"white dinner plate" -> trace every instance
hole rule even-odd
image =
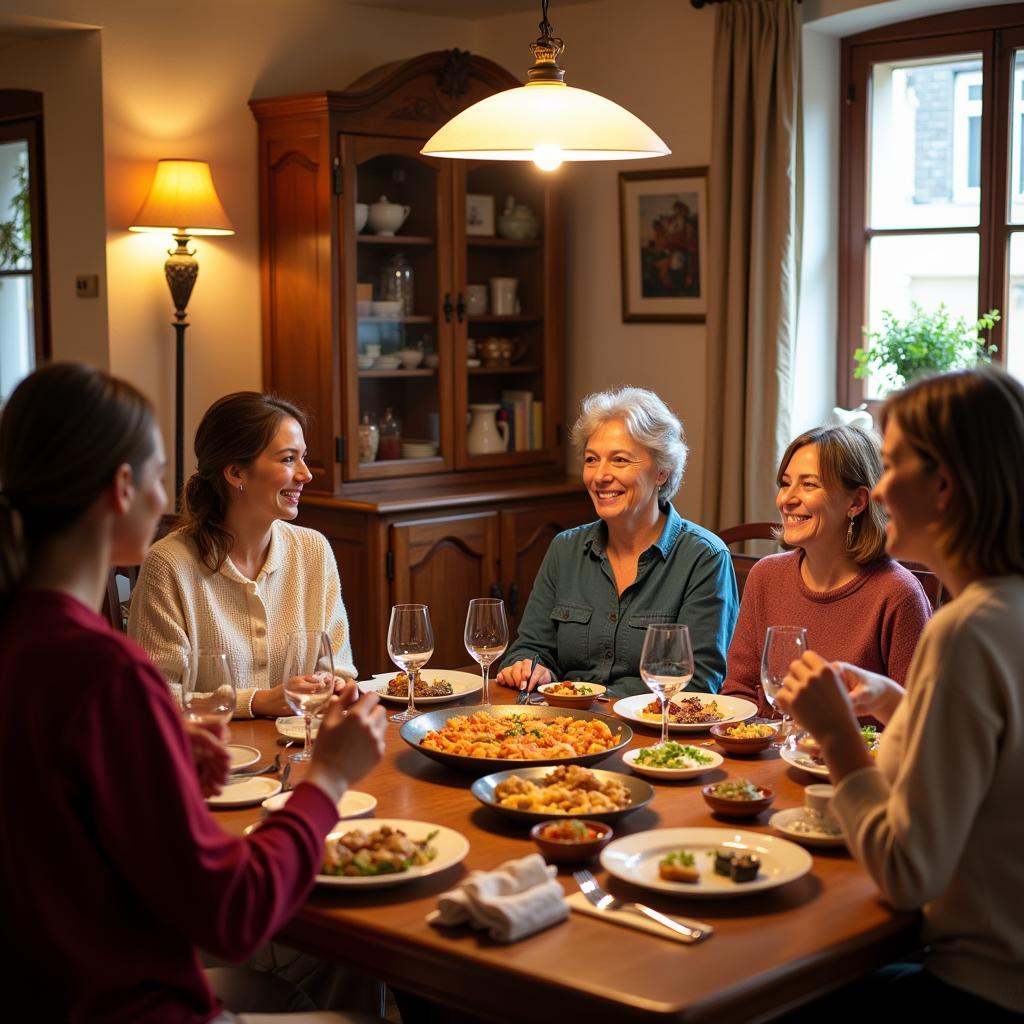
[[[776,812],[769,820],[770,826],[788,838],[805,846],[819,848],[845,848],[845,841],[842,835],[823,831],[807,822],[805,809],[800,806]]]
[[[647,889],[680,896],[702,898],[731,898],[775,888],[796,880],[810,871],[814,860],[806,850],[790,841],[769,835],[741,830],[696,827],[692,828],[666,828],[636,833],[614,840],[600,854],[601,865],[614,877]],[[761,862],[758,876],[751,882],[737,882],[714,872],[713,853],[719,849],[757,854]],[[659,861],[668,854],[683,849],[693,853],[700,875],[696,883],[674,882],[661,879],[658,872]]]
[[[712,722],[691,724],[670,722],[668,727],[671,732],[687,732],[708,731],[712,725],[745,721],[757,714],[757,705],[742,698],[684,691],[679,697],[686,698],[697,697],[704,706],[714,701],[725,717]],[[612,710],[623,718],[653,728],[661,728],[661,715],[650,717],[641,717],[640,710],[657,698],[652,694],[639,694],[619,699],[612,706]]]
[[[423,669],[420,673],[422,678],[431,683],[441,678],[452,684],[453,693],[448,696],[416,698],[416,707],[444,703],[482,691],[482,677],[477,674],[453,670],[433,669]],[[387,695],[387,684],[396,676],[397,671],[375,674],[370,680],[361,681],[357,684],[362,692],[377,692],[383,702],[407,705],[407,696],[398,697]]]
[[[300,716],[287,716],[277,718],[275,723],[278,733],[290,739],[305,740],[305,732],[304,718]],[[322,718],[314,717],[312,725],[312,735],[316,737]]]
[[[797,750],[792,750],[786,747],[780,747],[780,758],[790,765],[812,775],[828,778],[830,773],[826,765],[817,762],[807,754]]]
[[[252,776],[239,781],[227,784],[219,795],[206,798],[208,805],[215,808],[237,808],[255,805],[279,792],[282,786],[278,779],[266,776]]]
[[[229,744],[227,748],[229,753],[230,761],[229,767],[231,771],[236,771],[250,766],[257,763],[261,756],[259,750],[251,746],[236,744]]]
[[[367,817],[371,815],[377,806],[378,800],[371,794],[355,790],[347,790],[337,803],[339,822],[345,819],[351,819]],[[269,813],[278,810],[286,804],[290,797],[292,790],[278,794],[263,801],[262,805],[265,811]]]
[[[373,876],[341,876],[318,874],[315,881],[321,885],[348,888],[380,888],[405,884],[442,871],[461,862],[469,852],[469,841],[460,833],[447,827],[421,821],[402,819],[369,819],[364,823],[345,824],[332,830],[327,839],[334,839],[355,828],[360,828],[369,833],[384,825],[404,832],[411,840],[419,841],[431,832],[438,832],[431,843],[437,852],[435,858],[427,864],[411,868],[406,872]]]
[[[705,748],[698,748],[701,754],[712,759],[705,764],[697,764],[692,767],[674,768],[666,768],[636,763],[636,758],[643,748],[636,748],[623,753],[623,761],[632,771],[659,781],[670,781],[696,777],[719,767],[724,761],[723,756],[715,751]]]

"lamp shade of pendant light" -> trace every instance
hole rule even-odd
[[[453,117],[430,138],[420,153],[435,157],[513,161],[532,161],[543,170],[554,170],[564,161],[628,160],[662,156],[671,153],[661,138],[638,118],[620,106],[592,92],[567,86],[556,58],[565,50],[562,40],[552,36],[547,16],[547,0],[543,0],[541,35],[531,46],[535,60],[525,85],[489,96]]]

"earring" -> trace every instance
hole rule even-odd
[[[849,522],[846,537],[846,548],[848,549],[852,548],[854,539],[854,527],[855,517],[851,514],[849,517]]]
[[[244,487],[242,483],[239,483],[238,488],[239,492],[244,492]]]

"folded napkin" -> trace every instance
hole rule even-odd
[[[571,910],[596,917],[605,921],[645,931],[653,935],[686,944],[692,944],[693,940],[674,932],[650,918],[632,911],[616,910],[599,910],[580,891],[570,895],[567,901]],[[711,925],[700,921],[700,926],[705,929],[706,937],[710,937],[714,930]],[[684,919],[683,923],[688,924],[692,923]]]
[[[547,866],[540,855],[532,854],[520,859],[507,861],[492,871],[474,871],[457,887],[440,895],[437,910],[428,915],[428,922],[441,926],[452,926],[467,923],[488,933],[496,942],[511,943],[566,919],[570,911],[554,867]]]

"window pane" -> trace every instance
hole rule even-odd
[[[4,403],[16,384],[33,369],[35,353],[31,234],[28,207],[28,144],[23,140],[0,143],[0,404]]]
[[[979,224],[982,99],[982,64],[980,55],[968,54],[937,59],[873,65],[870,121],[868,225],[875,228],[970,226]]]
[[[1006,368],[1019,379],[1024,380],[1024,234],[1015,233],[1010,237],[1009,252],[1008,292],[1004,314],[1004,334]]]
[[[971,234],[883,236],[871,239],[868,255],[868,328],[876,331],[882,324],[882,310],[888,310],[901,320],[909,315],[914,302],[930,313],[942,303],[956,316],[964,316],[974,323],[978,314],[979,243],[977,234]],[[878,397],[878,382],[869,378],[867,390],[869,397]]]
[[[1024,165],[1024,51],[1016,50],[1014,55],[1013,78],[1011,85],[1010,127],[1012,134],[1009,156],[1010,165],[1009,169],[1008,222],[1014,224],[1024,223],[1024,174],[1021,169]]]

